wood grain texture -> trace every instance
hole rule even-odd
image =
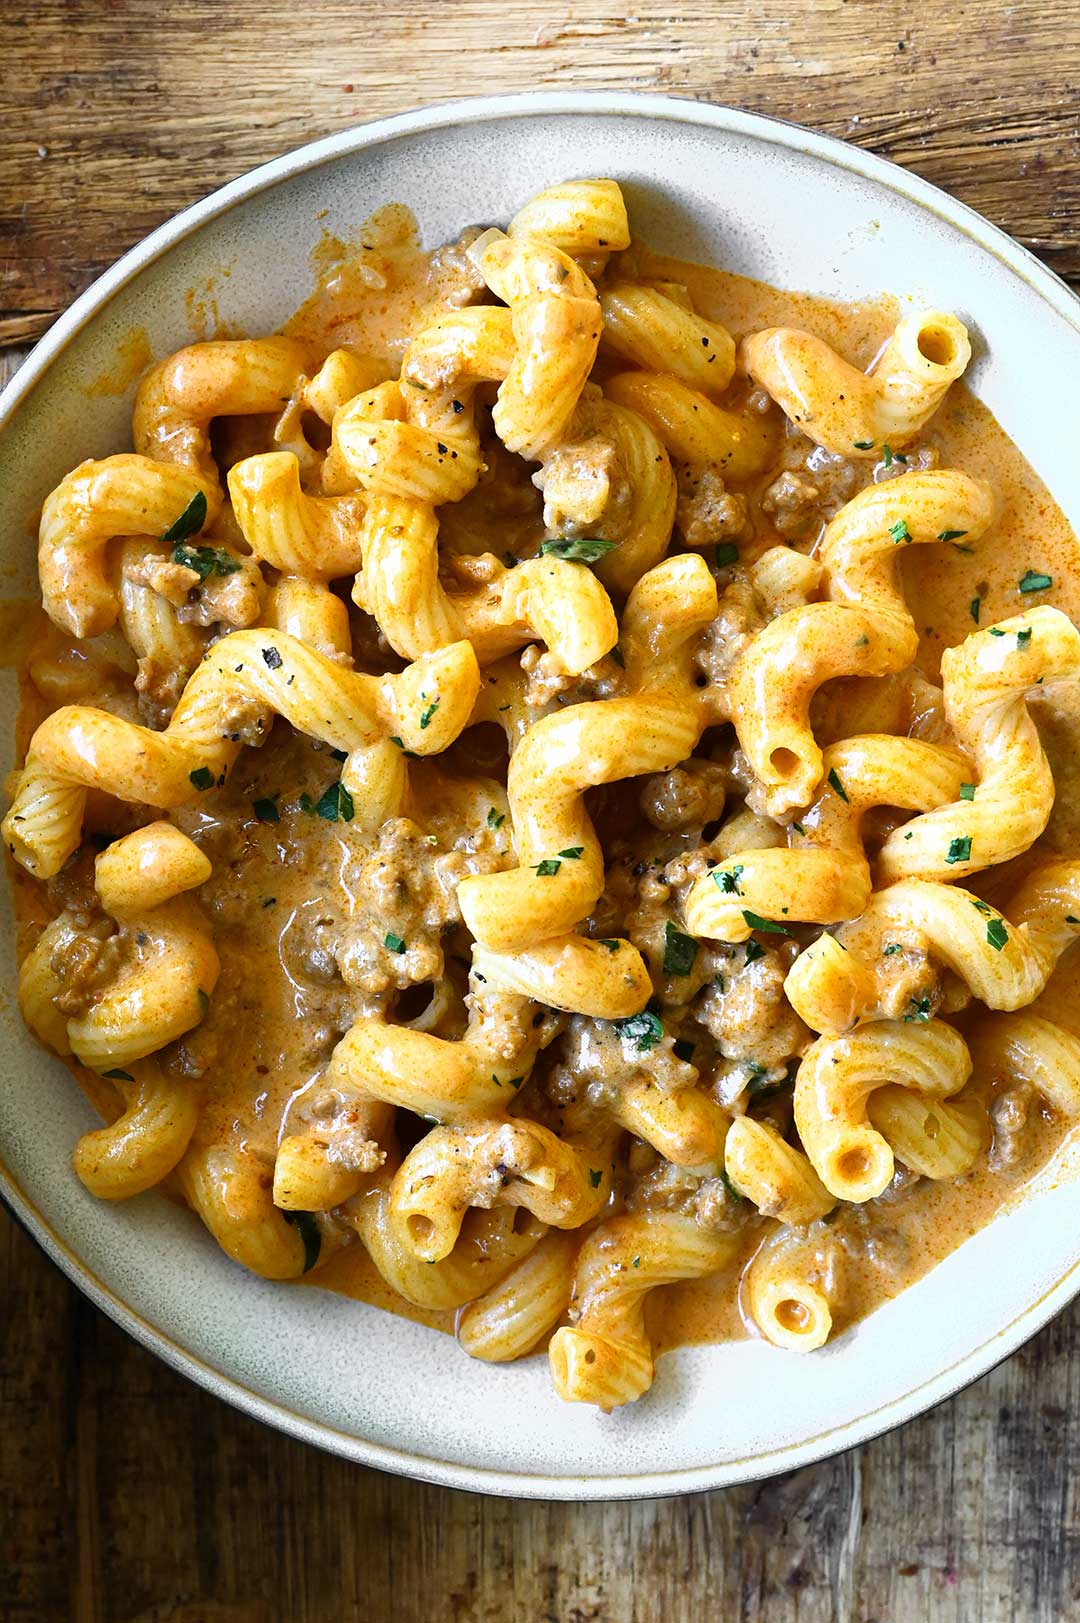
[[[5,1623],[714,1623],[1064,1623],[1080,1618],[1080,1307],[1064,1315],[999,1370],[925,1417],[856,1451],[766,1484],[676,1500],[577,1507],[512,1502],[449,1492],[361,1470],[274,1434],[179,1379],[92,1309],[0,1209],[0,1618]],[[690,0],[678,9],[646,2],[622,19],[597,0],[450,0],[434,9],[404,0],[229,1],[8,0],[0,17],[0,343],[26,344],[108,263],[176,209],[256,163],[360,119],[461,94],[550,86],[630,87],[723,100],[808,123],[875,149],[943,185],[1029,244],[1065,276],[1080,281],[1080,29],[1074,0],[930,0],[918,9],[889,0]]]
[[[800,121],[873,149],[945,187],[1025,242],[1065,276],[1080,282],[1080,30],[1075,0],[929,0],[917,8],[891,0],[695,0],[677,8],[661,0],[642,0],[627,17],[603,0],[324,0],[184,0],[151,5],[145,0],[6,0],[0,11],[5,140],[0,143],[0,342],[27,343],[101,270],[173,212],[251,167],[313,138],[375,116],[466,94],[550,87],[626,88],[718,100]]]

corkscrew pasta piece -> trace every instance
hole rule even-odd
[[[804,1226],[826,1215],[835,1205],[836,1197],[825,1188],[805,1154],[785,1141],[772,1123],[743,1115],[734,1118],[728,1131],[724,1148],[724,1170],[732,1186],[764,1215],[795,1227]]]
[[[198,496],[207,500],[206,521],[212,521],[221,502],[214,485],[196,471],[127,453],[79,464],[45,499],[39,528],[38,567],[43,606],[56,625],[77,639],[98,636],[115,623],[120,606],[119,588],[108,570],[107,551],[113,539],[133,535],[163,537]]]
[[[887,806],[918,810],[949,804],[958,796],[965,768],[957,752],[913,739],[870,735],[829,746],[822,755],[822,784],[809,810],[799,818],[789,833],[790,849],[749,849],[734,853],[694,883],[683,906],[687,928],[694,936],[736,942],[748,940],[757,917],[782,923],[805,922],[835,923],[861,915],[871,895],[871,875],[859,830],[864,814],[873,807]]]
[[[323,583],[300,577],[283,576],[268,592],[261,623],[283,632],[303,643],[328,660],[343,666],[351,665],[351,632],[347,604]]]
[[[632,1016],[642,1009],[652,993],[652,983],[641,953],[626,940],[594,940],[572,934],[517,953],[497,954],[479,945],[474,946],[472,960],[474,973],[479,972],[491,987],[523,995],[547,1006],[610,1020]]]
[[[836,1032],[835,1014],[846,1009],[854,1019],[874,1014],[879,1002],[877,973],[887,963],[880,946],[896,932],[912,931],[925,940],[931,955],[954,972],[983,1004],[993,1010],[1014,1010],[1026,1006],[1041,993],[1058,960],[1080,926],[1080,862],[1064,861],[1035,868],[1009,903],[1008,917],[962,887],[921,880],[904,880],[874,894],[861,919],[840,928],[837,942],[823,936],[800,954],[785,979],[785,993],[798,1014],[815,1031]]]
[[[190,469],[216,491],[219,474],[210,443],[210,424],[215,417],[278,414],[293,394],[299,380],[313,365],[312,349],[294,339],[273,337],[260,339],[223,340],[190,345],[148,370],[137,389],[133,419],[133,434],[136,452],[157,462]]]
[[[594,1218],[609,1198],[612,1168],[610,1146],[583,1150],[563,1140],[538,1122],[525,1117],[475,1116],[454,1124],[434,1128],[408,1153],[394,1177],[390,1199],[391,1217],[404,1241],[418,1257],[435,1262],[447,1256],[456,1244],[466,1210],[472,1205],[506,1205],[523,1207],[542,1222],[557,1228],[576,1228]]]
[[[860,1204],[881,1194],[894,1176],[893,1148],[867,1116],[867,1099],[877,1089],[891,1083],[934,1103],[958,1093],[971,1074],[971,1059],[964,1041],[953,1028],[939,1021],[911,1024],[900,1021],[876,1021],[839,1038],[821,1037],[803,1055],[796,1079],[794,1102],[796,1123],[805,1152],[822,1183],[836,1198]]]
[[[130,539],[121,544],[118,560],[120,572],[120,627],[139,663],[136,686],[152,716],[165,725],[185,684],[204,654],[208,634],[201,627],[178,620],[176,607],[161,593],[135,577],[149,560],[168,558],[169,550],[166,544]]]
[[[279,1142],[274,1164],[273,1197],[275,1206],[283,1210],[309,1212],[328,1211],[353,1197],[368,1176],[383,1164],[386,1156],[380,1141],[389,1134],[393,1112],[385,1104],[351,1095],[331,1120],[311,1122],[301,1130],[287,1134]]]
[[[171,825],[157,822],[117,841],[96,859],[96,884],[102,908],[120,927],[108,948],[103,939],[94,943],[99,956],[107,952],[116,962],[107,984],[91,993],[82,1009],[60,1022],[56,1003],[67,991],[65,966],[77,961],[80,932],[66,913],[49,925],[20,967],[19,994],[24,1016],[41,1038],[63,1054],[73,1053],[84,1064],[98,1072],[144,1059],[201,1022],[219,974],[219,963],[204,916],[182,893],[198,886],[210,875],[210,862],[189,839]]]
[[[811,1352],[823,1346],[831,1333],[833,1318],[826,1270],[819,1259],[814,1241],[778,1225],[759,1247],[744,1273],[743,1289],[747,1312],[766,1340],[780,1349],[797,1352]]]
[[[886,1140],[903,1166],[925,1177],[937,1180],[955,1178],[969,1171],[988,1147],[991,1135],[986,1101],[974,1094],[953,1099],[928,1101],[905,1087],[892,1083],[871,1093],[867,1105],[869,1121]]]
[[[957,470],[910,474],[864,490],[846,504],[827,527],[819,554],[827,572],[829,603],[812,603],[780,615],[759,633],[737,665],[728,688],[731,712],[743,750],[766,789],[766,809],[775,817],[809,802],[822,776],[822,753],[809,725],[809,707],[818,687],[831,678],[848,675],[881,676],[909,665],[917,652],[918,634],[897,580],[897,562],[903,545],[938,543],[946,534],[963,532],[972,545],[984,535],[994,515],[994,499],[988,486]]]
[[[528,1076],[541,1045],[540,1028],[533,1024],[534,1007],[526,995],[508,1003],[511,1011],[516,1001],[520,1041],[509,1058],[503,1051],[502,1023],[488,1019],[489,994],[476,988],[470,1000],[469,1023],[463,1039],[455,1041],[371,1017],[358,1018],[335,1047],[328,1071],[328,1083],[370,1099],[378,1099],[438,1122],[462,1122],[484,1111],[499,1109]],[[505,992],[498,995],[505,1012],[508,1002]]]
[[[1019,1080],[1032,1086],[1052,1108],[1068,1121],[1080,1120],[1080,1040],[1071,1032],[1038,1014],[1021,1011],[982,1019],[975,1028],[971,1040],[973,1056],[984,1074],[1007,1081]]]
[[[661,1212],[611,1218],[599,1226],[586,1240],[579,1253],[571,1303],[571,1325],[557,1330],[549,1345],[549,1359],[556,1392],[566,1402],[589,1402],[607,1411],[640,1398],[654,1382],[654,1357],[643,1314],[646,1296],[657,1286],[714,1273],[733,1258],[738,1242],[731,1235],[708,1232],[692,1219],[675,1213]]]
[[[650,426],[674,462],[699,467],[715,467],[720,473],[737,481],[747,480],[764,469],[774,445],[774,430],[762,414],[745,408],[736,411],[719,405],[671,374],[640,371],[621,372],[605,382],[605,393],[610,400],[635,412]]]
[[[539,238],[573,258],[624,251],[631,243],[625,203],[618,183],[610,179],[598,178],[563,182],[545,188],[519,209],[506,229],[509,237]]]
[[[731,1118],[707,1093],[691,1085],[667,1091],[659,1088],[647,1074],[629,1075],[617,1083],[606,1103],[611,1119],[652,1147],[671,1165],[686,1168],[703,1176],[717,1177],[723,1169],[726,1141]]]
[[[459,887],[458,899],[465,922],[481,945],[497,953],[522,951],[569,933],[594,905],[603,888],[603,862],[599,842],[583,801],[587,787],[670,768],[693,752],[708,716],[689,670],[689,642],[715,616],[715,586],[701,557],[690,554],[667,560],[641,579],[628,600],[621,642],[629,682],[639,690],[628,698],[572,706],[542,718],[526,734],[514,752],[509,768],[508,793],[520,866],[504,873],[466,878]]]
[[[946,650],[941,660],[946,712],[957,741],[974,759],[972,778],[949,804],[927,812],[889,835],[879,857],[880,876],[886,882],[907,877],[950,881],[1006,861],[1028,849],[1046,826],[1054,801],[1054,782],[1038,733],[1027,707],[1028,698],[1049,684],[1080,679],[1080,634],[1061,611],[1042,605],[969,636],[960,646]]]
[[[472,1357],[487,1362],[508,1362],[530,1353],[554,1328],[569,1305],[578,1240],[574,1233],[551,1230],[502,1280],[465,1306],[458,1316],[456,1332],[459,1345]]]
[[[847,458],[879,456],[884,445],[903,446],[915,436],[937,409],[951,383],[961,376],[970,361],[971,350],[966,329],[954,315],[937,309],[905,316],[870,369],[865,375],[840,357],[825,341],[807,332],[784,328],[766,329],[749,335],[742,343],[743,360],[751,376],[779,404],[786,416],[817,444]]]
[[[292,1279],[305,1272],[311,1260],[300,1227],[274,1205],[270,1173],[251,1153],[230,1144],[201,1144],[195,1139],[176,1168],[177,1181],[187,1201],[225,1253],[248,1270],[266,1279]]]
[[[117,1077],[114,1083],[124,1106],[117,1118],[106,1126],[88,1132],[79,1139],[73,1155],[73,1167],[81,1182],[94,1197],[107,1200],[128,1199],[159,1184],[176,1166],[186,1152],[197,1124],[201,1103],[199,1089],[191,1080],[166,1075],[154,1061],[137,1063],[133,1074]]]
[[[731,381],[735,366],[735,344],[726,329],[679,305],[654,287],[619,281],[605,288],[600,297],[604,323],[603,346],[646,372],[671,375],[688,387],[710,397],[720,397]]]
[[[275,451],[246,458],[234,464],[227,475],[234,516],[253,555],[286,575],[321,583],[357,573],[362,563],[360,530],[366,505],[364,495],[355,491],[333,496],[307,494],[301,487],[299,462],[293,452]]]
[[[536,461],[563,438],[596,355],[602,324],[600,308],[593,284],[572,258],[543,239],[523,235],[507,236],[495,229],[482,233],[467,252],[494,295],[509,306],[516,349],[513,362],[500,388],[493,414],[494,429],[508,450]]]
[[[228,773],[240,749],[239,719],[246,715],[259,739],[267,728],[263,708],[285,717],[295,727],[347,752],[398,737],[401,748],[425,755],[443,750],[468,722],[480,683],[474,652],[467,643],[458,643],[416,661],[400,674],[378,678],[347,671],[286,634],[268,629],[236,632],[215,644],[189,681],[167,728],[159,734],[101,710],[66,706],[47,717],[33,736],[14,802],[2,826],[14,858],[41,878],[54,874],[79,843],[86,790],[92,786],[123,799],[167,808],[183,804]]]

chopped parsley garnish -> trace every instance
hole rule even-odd
[[[882,449],[884,466],[887,470],[891,468],[893,457],[891,450],[888,443],[884,443]]]
[[[969,611],[974,623],[978,624],[980,615],[981,598],[977,596],[970,601]]]
[[[850,803],[849,798],[834,767],[829,773],[827,780],[829,785],[840,797],[846,803]]]
[[[505,820],[505,814],[498,812],[493,805],[489,810],[487,816],[487,826],[496,830],[500,828]]]
[[[616,665],[621,669],[625,669],[625,659],[621,649],[617,642],[609,652],[609,656]]]
[[[1080,918],[1070,914],[1065,916],[1065,922],[1074,925],[1080,924]]]
[[[639,1050],[647,1052],[654,1048],[663,1036],[663,1027],[657,1015],[647,1009],[638,1014],[615,1022],[616,1028],[622,1038],[631,1040]]]
[[[215,784],[215,777],[213,771],[208,767],[204,766],[189,772],[189,780],[193,786],[201,791],[209,790]]]
[[[584,846],[577,846],[575,847],[565,848],[558,853],[559,857],[573,860],[580,859],[584,850]]]
[[[893,956],[903,951],[901,943],[891,943],[883,949],[883,956]]]
[[[973,801],[975,797],[975,785],[971,783],[961,783],[959,790],[959,798],[964,801]]]
[[[542,542],[540,549],[541,554],[558,558],[567,561],[573,561],[587,564],[595,562],[614,549],[616,543],[598,538],[560,537]]]
[[[1005,636],[1005,632],[998,626],[989,627],[989,634],[994,637],[1001,638]]]
[[[765,950],[760,944],[753,940],[749,940],[746,944],[745,963],[750,964],[765,956]]]
[[[738,1189],[734,1185],[725,1168],[720,1173],[722,1183],[730,1198],[737,1203],[741,1203],[744,1198]]]
[[[731,869],[712,869],[712,878],[714,883],[724,894],[742,895],[738,881],[744,870],[743,865],[737,864]]]
[[[534,866],[538,877],[550,877],[556,875],[559,871],[561,866],[561,862],[555,859],[544,859]]]
[[[989,904],[979,899],[972,898],[972,904],[975,909],[982,914],[987,916],[991,914],[992,910]]]
[[[751,910],[743,909],[742,914],[744,920],[752,930],[758,930],[785,935],[789,933],[784,926],[774,921],[766,919]]]
[[[970,858],[972,843],[972,836],[954,837],[950,843],[946,856],[946,862],[950,865],[960,862],[967,862]]]
[[[257,820],[264,823],[276,823],[281,820],[277,803],[278,798],[276,794],[271,797],[257,799],[253,803],[253,811]]]
[[[669,920],[665,926],[665,948],[663,962],[663,973],[668,976],[686,976],[691,972],[698,953],[698,944],[695,939],[681,931]]]
[[[955,530],[945,529],[937,533],[937,539],[942,542],[952,542],[965,536],[968,532],[965,530]]]
[[[596,1189],[600,1186],[603,1176],[602,1170],[597,1170],[590,1167],[588,1171],[589,1184],[592,1189]]]
[[[348,757],[348,752],[344,750],[335,748],[331,748],[328,752],[332,760],[339,763],[345,762]]]
[[[191,499],[181,514],[160,538],[165,542],[170,543],[181,542],[202,529],[207,516],[207,502],[205,494],[199,490]]]
[[[171,563],[191,570],[197,574],[201,583],[206,581],[210,576],[216,574],[221,577],[227,577],[241,570],[242,562],[223,549],[203,546],[190,548],[177,541],[171,555]]]
[[[261,656],[268,669],[273,670],[280,669],[283,663],[282,657],[279,651],[275,646],[261,648]]]
[[[729,542],[716,545],[715,561],[717,568],[725,568],[739,562],[739,550],[735,544]]]
[[[678,1039],[674,1042],[673,1050],[676,1057],[686,1063],[690,1062],[696,1047],[694,1042],[684,1039]]]
[[[1046,573],[1034,570],[1028,569],[1017,585],[1020,593],[1025,594],[1048,590],[1053,586],[1053,577]]]
[[[1017,632],[1017,645],[1018,649],[1027,646],[1031,640],[1033,631],[1033,627],[1028,627]]]
[[[803,825],[797,821],[793,821],[791,827],[799,836],[805,836],[806,831]]]
[[[866,440],[853,442],[854,448],[861,450],[871,450],[874,446],[874,441],[867,441]]]
[[[996,950],[1001,951],[1008,942],[1008,933],[1004,921],[998,917],[987,922],[986,937],[988,944]]]
[[[410,758],[418,758],[416,753],[406,748],[401,737],[397,735],[390,735],[390,742],[400,749],[403,755]]]
[[[931,998],[927,995],[919,997],[911,997],[910,1002],[911,1012],[903,1017],[905,1022],[929,1022],[931,1015]]]
[[[441,699],[437,696],[434,700],[427,704],[420,717],[420,730],[426,730],[439,706]],[[421,694],[421,699],[426,699],[426,695]]]
[[[307,796],[301,796],[301,806],[303,810],[312,812],[327,822],[349,822],[353,820],[355,810],[352,796],[342,783],[338,781],[330,785],[316,803],[312,804]]]
[[[387,949],[395,953],[402,954],[406,949],[406,941],[400,936],[391,932],[387,932],[384,937],[384,944]]]
[[[113,1080],[132,1082],[135,1080],[132,1074],[122,1069],[116,1068],[102,1073],[105,1078]]]
[[[314,1213],[306,1211],[283,1210],[282,1215],[286,1222],[297,1229],[303,1245],[304,1255],[304,1273],[310,1271],[318,1261],[321,1249],[321,1233]]]
[[[913,539],[905,519],[897,519],[889,528],[889,532],[895,545]]]
[[[640,1266],[641,1259],[640,1255],[633,1257],[631,1266],[636,1269]]]
[[[516,1090],[520,1088],[524,1080],[524,1076],[521,1075],[507,1079],[507,1085],[515,1089]]]

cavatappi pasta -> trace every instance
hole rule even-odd
[[[664,258],[634,242],[615,180],[569,180],[525,202],[511,221],[424,254],[406,210],[381,209],[281,334],[194,344],[152,366],[135,393],[131,446],[71,470],[44,500],[38,540],[43,615],[25,669],[19,752],[4,829],[21,922],[20,1006],[31,1030],[76,1070],[105,1119],[74,1146],[74,1171],[92,1194],[115,1201],[165,1183],[186,1199],[230,1258],[271,1280],[307,1279],[452,1329],[470,1357],[502,1363],[546,1349],[558,1395],[609,1409],[644,1395],[663,1351],[682,1340],[750,1334],[789,1352],[814,1350],[923,1273],[1019,1189],[1080,1117],[1079,931],[1080,573],[1073,534],[1020,455],[960,382],[972,348],[956,315],[886,299],[847,309]]]

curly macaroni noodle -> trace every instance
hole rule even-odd
[[[75,1144],[73,1172],[99,1198],[119,1201],[168,1181],[230,1258],[268,1280],[314,1280],[453,1332],[465,1355],[502,1364],[546,1349],[557,1396],[611,1410],[648,1392],[661,1346],[743,1332],[786,1352],[815,1350],[912,1280],[1022,1190],[1080,1119],[1080,1055],[1067,950],[1080,930],[1075,820],[1080,614],[1073,536],[1021,456],[960,382],[971,347],[956,315],[864,303],[856,315],[658,256],[634,238],[618,181],[588,177],[549,185],[504,222],[423,253],[407,210],[383,208],[281,333],[194,343],[152,365],[135,389],[130,447],[74,467],[44,499],[37,543],[43,614],[31,627],[5,838],[17,875],[20,1007],[30,1031],[72,1067],[104,1121]]]

